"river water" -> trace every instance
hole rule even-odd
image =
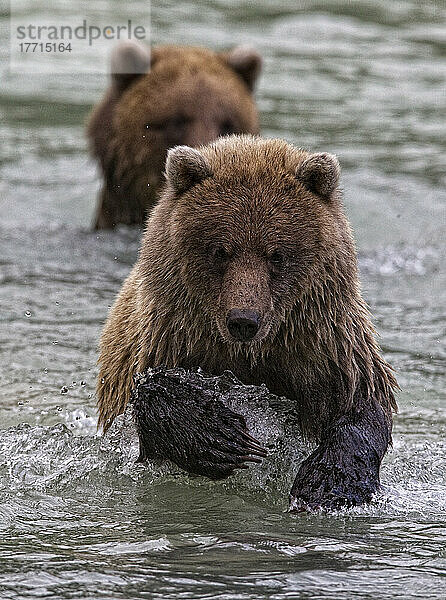
[[[394,448],[385,459],[382,472],[384,494],[369,507],[328,515],[287,515],[285,497],[294,475],[285,457],[277,457],[277,480],[254,470],[218,484],[187,478],[174,470],[135,466],[135,439],[128,426],[117,424],[108,438],[97,437],[94,392],[98,338],[106,312],[136,257],[140,232],[129,229],[97,233],[90,231],[99,179],[88,157],[83,132],[83,119],[106,85],[105,77],[93,76],[7,74],[7,12],[1,11],[0,173],[0,598],[130,598],[312,599],[367,598],[442,599],[446,597],[446,427],[445,384],[446,327],[445,175],[446,5],[439,0],[361,0],[195,1],[178,0],[152,3],[152,38],[155,43],[176,42],[224,47],[243,42],[259,48],[266,62],[257,93],[264,135],[283,137],[298,145],[338,153],[342,166],[346,208],[356,233],[364,296],[371,307],[385,356],[396,368],[402,390],[399,396],[400,413],[395,417]],[[120,3],[108,2],[114,11]]]

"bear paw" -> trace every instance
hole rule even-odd
[[[341,456],[336,457],[336,452],[325,452],[319,448],[305,460],[300,467],[291,490],[289,512],[300,512],[322,510],[337,510],[361,505],[370,502],[375,494],[379,489],[379,465],[363,460],[363,456],[348,456],[348,460]]]
[[[214,479],[221,479],[229,476],[237,469],[249,468],[247,463],[260,463],[267,453],[254,438],[249,434],[244,417],[233,412],[222,403],[211,390],[204,389],[193,382],[157,372],[138,385],[134,395],[133,410],[140,443],[140,461],[152,458],[167,459],[190,473],[201,475]]]

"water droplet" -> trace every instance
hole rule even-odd
[[[101,383],[104,384],[105,382],[105,378],[101,378]]]
[[[60,305],[59,301],[56,301],[55,304],[57,306],[59,306]]]
[[[62,411],[62,407],[60,406],[56,406],[56,410],[59,412],[61,412]]]
[[[31,317],[31,313],[28,309],[27,311],[24,312],[26,313],[24,313],[26,317],[29,317],[27,318]]]
[[[63,394],[67,394],[69,390],[68,389],[66,386],[64,386],[60,389],[60,393]]]
[[[56,341],[55,339],[52,343],[53,345],[57,345],[58,343],[57,339]]]
[[[77,383],[76,381],[72,381],[72,387],[74,387],[78,384]]]
[[[82,387],[86,386],[86,383],[83,379],[82,381],[81,379],[80,384]]]

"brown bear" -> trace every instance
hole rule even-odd
[[[394,395],[397,384],[391,368],[380,355],[369,313],[360,294],[355,247],[338,188],[340,169],[337,157],[327,153],[310,153],[280,140],[267,140],[250,136],[228,136],[198,150],[182,146],[169,150],[166,166],[167,185],[149,219],[138,259],[110,313],[101,339],[100,368],[98,387],[99,424],[105,431],[116,416],[123,412],[131,394],[133,375],[151,366],[200,368],[216,376],[229,369],[245,384],[266,385],[272,393],[295,401],[296,417],[303,434],[319,443],[315,451],[300,465],[291,493],[293,510],[322,506],[331,507],[368,501],[379,486],[379,466],[391,440],[392,410],[396,410]],[[246,442],[245,432],[234,429],[234,452],[220,453],[216,477],[226,460],[226,475],[242,463],[254,448]],[[196,446],[192,429],[184,433],[184,456],[207,450]],[[212,422],[218,444],[217,417]],[[212,477],[212,463],[202,473]]]
[[[95,223],[95,229],[111,228],[120,223],[129,225],[143,223],[147,212],[154,204],[163,178],[162,174],[168,149],[179,144],[194,146],[208,143],[221,135],[236,133],[258,133],[258,116],[252,93],[261,65],[261,59],[257,52],[241,45],[228,52],[217,53],[204,48],[164,46],[151,49],[130,41],[117,46],[111,60],[111,85],[100,104],[93,110],[87,129],[91,152],[100,165],[103,181]]]

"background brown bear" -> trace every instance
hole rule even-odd
[[[134,374],[154,365],[199,367],[214,375],[230,369],[244,384],[266,384],[270,391],[294,400],[301,431],[320,445],[301,466],[292,489],[292,507],[337,506],[342,503],[359,504],[370,499],[379,486],[379,465],[391,439],[391,410],[396,408],[393,392],[397,385],[391,370],[380,355],[366,306],[360,295],[354,244],[338,190],[339,164],[335,156],[325,153],[311,154],[279,140],[264,140],[249,136],[229,136],[199,150],[181,146],[170,150],[166,166],[167,186],[149,220],[138,260],[122,289],[106,323],[101,342],[99,386],[99,424],[106,428],[128,403]],[[219,458],[228,462],[228,470],[242,462],[246,452],[242,432],[234,431],[236,460],[228,455]],[[196,446],[192,431],[184,431],[185,456],[205,450]]]
[[[163,180],[162,174],[168,148],[181,144],[195,146],[207,143],[222,135],[237,133],[258,133],[258,115],[251,93],[260,70],[261,58],[256,52],[241,46],[225,53],[217,53],[204,48],[161,46],[150,49],[134,42],[128,42],[117,47],[111,61],[112,80],[110,87],[101,103],[94,110],[88,123],[88,135],[92,154],[98,161],[102,171],[103,181],[95,223],[95,229],[111,228],[118,224],[142,224],[149,208],[155,203],[158,190]]]

